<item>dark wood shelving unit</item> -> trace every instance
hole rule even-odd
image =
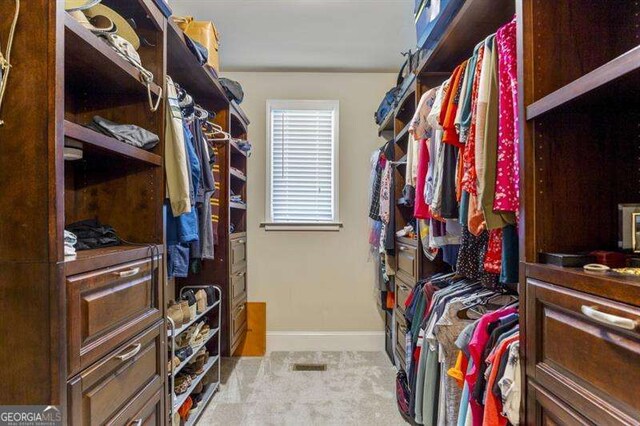
[[[519,231],[520,253],[520,328],[524,360],[522,424],[572,423],[607,425],[636,423],[640,417],[639,386],[636,380],[640,358],[638,327],[640,323],[640,277],[543,264],[543,253],[590,253],[594,251],[612,251],[638,257],[629,247],[619,247],[619,228],[623,227],[619,204],[640,204],[640,148],[638,136],[640,125],[640,40],[638,35],[640,8],[639,2],[578,0],[559,2],[520,0],[518,4],[518,72],[520,119],[520,216]]]
[[[64,13],[65,41],[67,47],[65,57],[65,68],[68,74],[66,83],[67,87],[72,87],[74,91],[82,91],[99,94],[117,94],[121,95],[136,94],[146,95],[147,90],[146,85],[142,82],[139,70],[122,58],[105,42],[85,28],[67,13]],[[154,82],[151,86],[151,92],[158,97],[162,92],[161,87]]]
[[[619,79],[633,78],[638,79],[638,71],[640,67],[640,45],[633,49],[575,80],[555,91],[528,105],[526,109],[527,119],[533,119],[556,108],[565,106],[573,102],[578,102],[584,97],[590,97],[598,103],[610,98],[614,102],[620,102],[620,96],[626,96],[620,93],[620,89],[610,90],[609,86],[616,83]],[[635,96],[637,101],[638,93],[627,92],[627,96]],[[623,87],[628,86],[628,82],[624,82]]]
[[[129,159],[156,166],[161,166],[163,163],[163,158],[159,155],[153,153],[127,144],[116,139],[102,134],[78,124],[65,120],[64,123],[64,134],[66,138],[69,138],[83,143],[83,148],[85,153],[88,151],[93,153],[111,155]]]

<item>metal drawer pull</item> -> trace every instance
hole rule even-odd
[[[123,361],[127,360],[135,356],[140,351],[141,347],[141,343],[136,343],[131,350],[123,354],[115,356],[119,359]]]
[[[127,426],[141,426],[143,421],[141,418],[136,420],[135,420],[129,423]]]
[[[604,313],[599,311],[593,307],[582,305],[581,308],[582,313],[588,317],[596,321],[613,326],[628,330],[633,330],[637,327],[637,322],[631,319],[625,318],[610,314]]]
[[[114,272],[115,275],[117,275],[122,278],[126,277],[130,277],[135,275],[139,273],[140,272],[140,268],[139,267],[135,267],[127,270],[118,272]]]
[[[240,277],[245,276],[246,272],[240,272],[242,273],[237,273],[237,276]]]
[[[238,240],[238,242],[237,240],[238,244],[244,244],[247,242],[244,240]]]
[[[404,246],[400,246],[399,248],[401,251],[405,251],[408,249]]]

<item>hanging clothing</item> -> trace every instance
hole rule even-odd
[[[165,168],[167,183],[167,194],[170,202],[171,210],[174,216],[178,216],[191,211],[191,202],[189,194],[189,176],[184,138],[183,119],[178,102],[176,88],[171,78],[167,76],[166,111]]]
[[[494,210],[512,212],[517,212],[519,208],[519,158],[518,151],[519,143],[518,130],[519,126],[518,117],[517,51],[516,46],[516,22],[515,17],[511,22],[500,28],[496,34],[496,46],[498,50],[498,75],[500,92],[499,101],[498,152]]]

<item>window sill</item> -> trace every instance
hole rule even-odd
[[[276,223],[264,222],[259,225],[267,231],[322,231],[337,232],[343,227],[343,223],[339,222],[321,223]]]

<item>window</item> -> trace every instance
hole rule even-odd
[[[339,109],[338,101],[291,101],[269,100],[267,104],[267,114],[269,149],[267,157],[267,222],[266,227],[273,226],[277,229],[300,226],[317,226],[322,229],[327,226],[337,228],[339,224],[337,183],[338,173],[337,161],[338,157],[338,131]]]

